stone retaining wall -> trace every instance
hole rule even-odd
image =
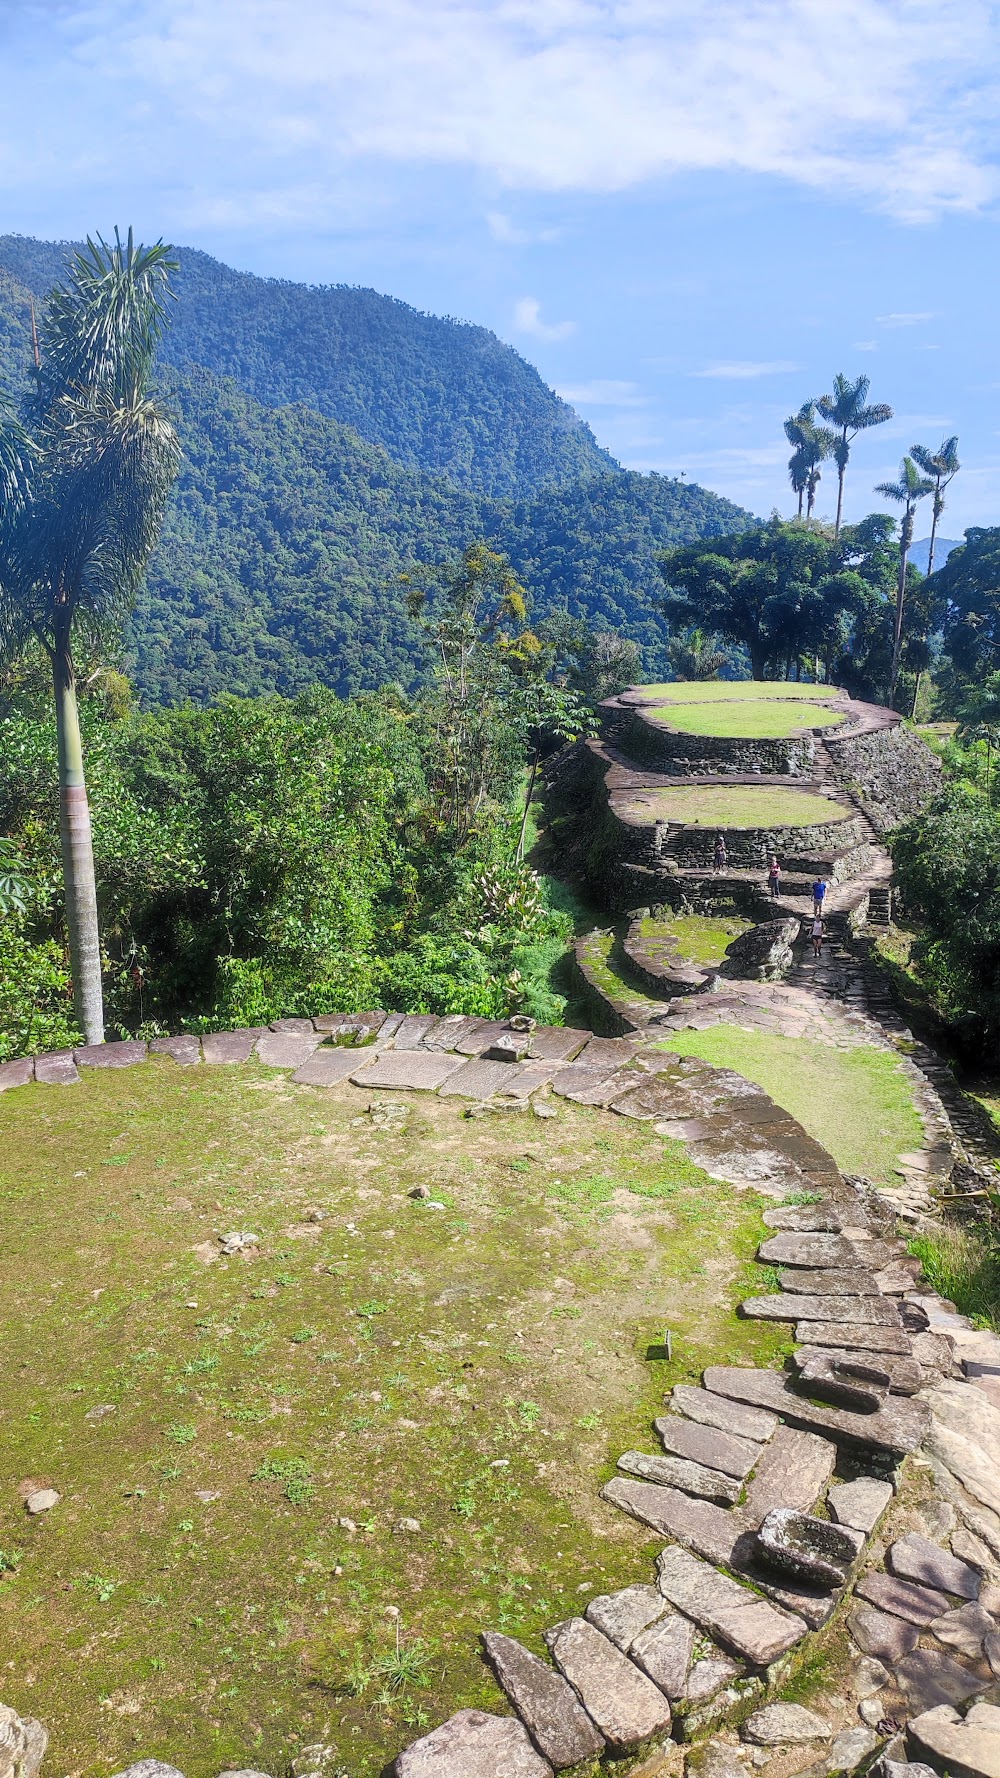
[[[623,713],[620,707],[605,714],[606,727],[614,734],[615,745],[644,766],[674,774],[695,775],[738,775],[755,774],[812,777],[816,745],[811,734],[802,732],[778,739],[761,739],[745,737],[718,737],[690,734],[672,728],[649,712],[632,707]]]
[[[881,835],[906,818],[919,814],[942,788],[941,762],[912,729],[902,723],[872,732],[838,737],[833,732],[826,737],[826,747],[835,781],[860,804],[876,832]]]

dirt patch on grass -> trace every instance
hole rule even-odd
[[[258,1067],[181,1070],[165,1059],[122,1074],[90,1072],[74,1089],[32,1087],[0,1100],[0,1179],[6,1280],[0,1488],[0,1613],[6,1649],[5,1701],[48,1723],[54,1768],[90,1778],[148,1753],[205,1778],[229,1764],[280,1770],[301,1744],[328,1742],[351,1778],[370,1778],[423,1726],[462,1706],[499,1702],[476,1650],[480,1627],[505,1627],[530,1641],[589,1596],[649,1575],[655,1542],[597,1496],[621,1449],[654,1445],[649,1426],[667,1386],[714,1361],[769,1361],[788,1336],[734,1319],[761,1228],[759,1200],[711,1181],[648,1127],[573,1106],[545,1126],[519,1116],[469,1123],[454,1102],[414,1096],[402,1135],[374,1129],[359,1091],[300,1089]],[[60,1506],[37,1520],[25,1515],[18,1485],[41,1476],[61,1492]],[[258,1237],[244,1255],[212,1257],[230,1231]],[[673,1364],[659,1358],[664,1327],[673,1330]]]

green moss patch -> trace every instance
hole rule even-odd
[[[784,738],[804,729],[834,726],[845,719],[845,714],[818,703],[801,702],[790,699],[772,700],[753,700],[685,702],[680,700],[665,702],[661,709],[673,728],[684,733],[709,737],[773,739]]]
[[[633,807],[650,820],[660,819],[676,824],[728,828],[764,829],[834,823],[850,818],[852,811],[831,799],[816,793],[775,787],[759,787],[748,785],[688,785],[675,788],[637,793],[632,799]]]
[[[713,681],[691,682],[681,681],[649,685],[641,688],[644,699],[652,703],[773,700],[778,699],[801,699],[811,694],[833,696],[838,692],[836,687],[819,684],[807,686],[800,682],[780,681]]]
[[[860,1046],[842,1050],[803,1038],[793,1038],[721,1024],[702,1031],[679,1031],[663,1047],[678,1053],[698,1055],[716,1065],[732,1068],[755,1082],[796,1119],[833,1156],[841,1170],[870,1178],[875,1184],[899,1184],[898,1155],[922,1147],[923,1129],[898,1060],[888,1051]]]
[[[707,1362],[771,1362],[788,1332],[735,1320],[762,1227],[758,1199],[714,1182],[650,1129],[601,1111],[560,1105],[558,1122],[516,1116],[469,1122],[456,1102],[399,1094],[410,1114],[402,1134],[376,1129],[357,1090],[310,1091],[258,1066],[180,1069],[165,1059],[121,1073],[90,1072],[76,1088],[30,1087],[0,1098],[0,1182],[5,1270],[0,1582],[6,1702],[47,1721],[52,1769],[95,1778],[144,1754],[168,1759],[196,1778],[241,1765],[281,1772],[301,1745],[324,1740],[353,1778],[371,1778],[418,1732],[461,1706],[501,1704],[477,1651],[481,1627],[506,1628],[538,1647],[542,1627],[580,1610],[588,1595],[651,1576],[657,1541],[598,1497],[622,1449],[655,1445],[650,1425],[669,1382],[696,1377]],[[63,1499],[45,1518],[28,1518],[21,1500],[36,1485],[54,1485]],[[217,1236],[233,1229],[261,1238],[252,1257],[220,1258]],[[661,1358],[664,1327],[673,1331],[673,1363]]]
[[[750,929],[754,922],[735,916],[716,917],[692,915],[678,915],[668,920],[644,919],[641,924],[641,937],[653,941],[661,941],[672,936],[677,942],[676,954],[686,962],[708,966],[712,966],[722,963],[729,945],[740,935]]]

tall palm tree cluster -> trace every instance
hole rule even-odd
[[[863,374],[853,380],[837,372],[832,393],[808,400],[784,422],[784,432],[793,449],[788,468],[790,484],[798,500],[798,517],[812,520],[823,462],[832,458],[837,467],[838,487],[834,535],[839,537],[842,525],[845,477],[852,443],[859,434],[893,418],[893,409],[886,403],[867,404],[871,379]],[[933,495],[927,574],[933,573],[938,526],[945,503],[944,492],[960,468],[956,435],[944,440],[936,452],[918,444],[901,460],[899,480],[878,484],[873,491],[903,507],[899,544],[899,570],[894,623],[889,699],[892,703],[897,689],[902,653],[908,560],[912,544],[916,509],[921,499]]]

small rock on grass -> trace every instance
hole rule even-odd
[[[25,1501],[25,1507],[29,1514],[36,1515],[44,1513],[52,1509],[59,1503],[61,1496],[55,1489],[48,1488],[35,1491],[29,1495]]]
[[[890,1677],[889,1670],[877,1659],[864,1654],[857,1662],[852,1681],[852,1690],[859,1699],[871,1698],[888,1684]]]
[[[694,1748],[688,1756],[687,1765],[688,1778],[746,1778],[746,1767],[741,1758],[741,1750],[723,1741],[713,1738],[699,1747]]]
[[[227,1770],[219,1774],[217,1778],[270,1778],[270,1775],[261,1773],[253,1769],[242,1769]]]
[[[421,1523],[413,1518],[402,1518],[394,1525],[393,1530],[395,1534],[418,1534],[421,1530]]]
[[[806,1743],[819,1740],[830,1740],[832,1733],[830,1725],[820,1716],[800,1705],[778,1702],[764,1707],[749,1717],[742,1730],[745,1739],[761,1745],[776,1746]]]
[[[178,1769],[169,1764],[153,1758],[146,1758],[134,1763],[114,1776],[114,1778],[184,1778]]]
[[[399,1755],[394,1769],[396,1778],[496,1778],[502,1773],[505,1778],[552,1778],[552,1767],[534,1749],[522,1724],[513,1717],[499,1718],[477,1710],[462,1710],[432,1732],[416,1741]]]

